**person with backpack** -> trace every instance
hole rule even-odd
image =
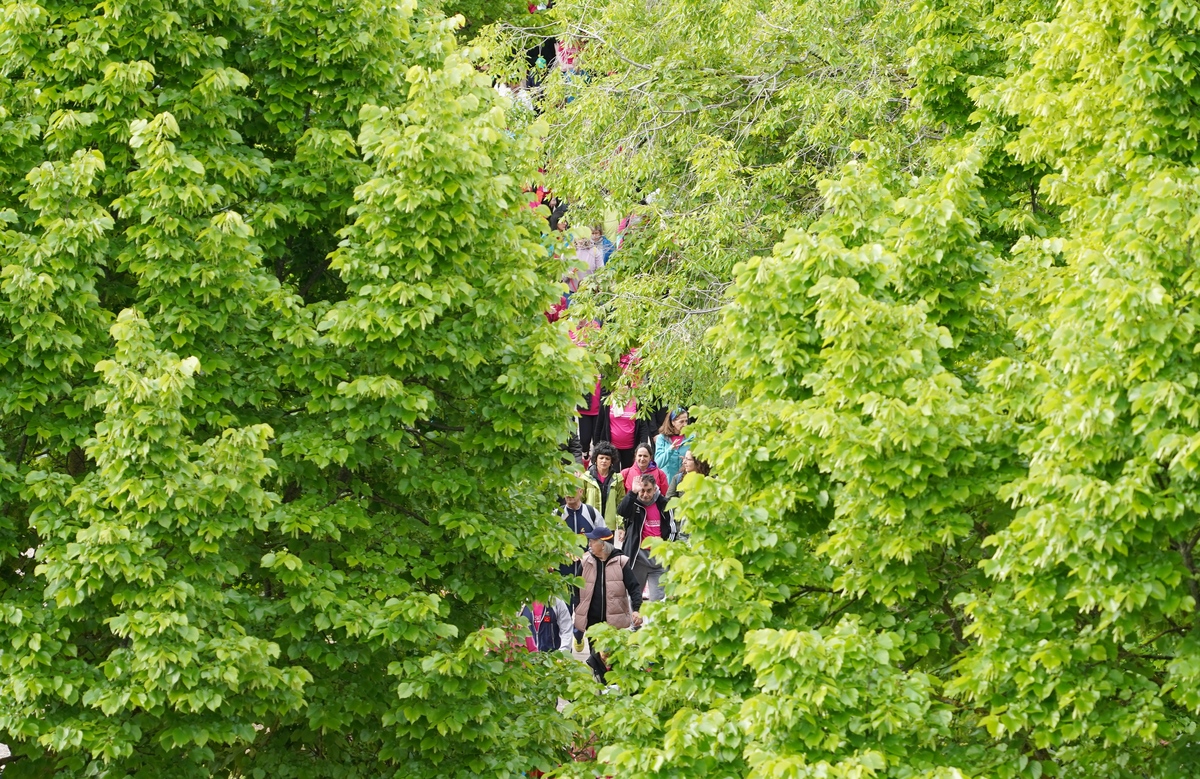
[[[535,602],[523,608],[521,615],[527,619],[530,625],[530,635],[526,637],[526,645],[530,652],[547,652],[558,651],[570,653],[571,649],[571,637],[573,629],[571,613],[566,603],[560,598],[556,598],[548,605]]]
[[[582,559],[582,575],[584,583],[581,589],[579,606],[575,610],[574,621],[575,651],[582,652],[585,632],[594,624],[607,623],[618,629],[640,626],[643,621],[639,612],[642,602],[642,586],[633,575],[628,559],[613,545],[613,531],[606,527],[599,527],[587,534],[589,550]]]
[[[671,514],[666,508],[667,498],[660,492],[653,476],[647,474],[639,477],[636,490],[627,494],[616,511],[622,518],[622,551],[633,563],[634,574],[640,585],[649,582],[649,601],[662,601],[666,593],[659,582],[666,569],[647,553],[650,538],[675,539],[675,531]]]
[[[564,505],[557,512],[572,532],[579,536],[584,536],[597,527],[604,527],[605,523],[596,508],[587,504],[582,501],[586,486],[581,482],[575,492],[564,497]],[[565,563],[559,566],[559,572],[564,576],[577,577],[582,575],[581,561],[582,557],[576,557],[572,563]],[[579,602],[579,588],[573,585],[570,588],[569,607],[573,613]],[[586,553],[588,546],[586,539],[581,539],[580,555]]]
[[[573,533],[584,535],[589,532],[595,527],[604,527],[605,523],[603,518],[595,507],[584,502],[586,485],[581,482],[573,493],[565,495],[558,514]],[[587,545],[583,544],[582,549],[586,551]]]

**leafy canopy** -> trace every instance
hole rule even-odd
[[[555,711],[554,662],[509,653],[505,617],[555,585],[549,566],[571,543],[546,511],[561,439],[584,372],[583,355],[540,315],[558,295],[536,215],[522,206],[521,185],[535,174],[538,127],[513,134],[493,91],[436,7],[353,0],[69,3],[9,2],[0,16],[0,506],[0,740],[12,748],[4,776],[173,776],[334,777],[507,775],[555,763],[572,730]]]
[[[580,45],[576,75],[550,74],[541,106],[552,128],[546,142],[546,181],[571,206],[567,215],[574,227],[602,223],[614,237],[620,218],[636,216],[609,268],[573,298],[579,317],[603,319],[605,326],[590,348],[615,360],[630,347],[639,347],[645,374],[654,377],[650,391],[666,402],[718,402],[728,374],[704,344],[703,334],[719,321],[719,311],[736,263],[770,250],[788,228],[807,224],[821,212],[817,182],[849,157],[851,142],[869,138],[887,147],[902,165],[913,162],[920,148],[898,123],[903,114],[903,53],[913,36],[902,4],[852,0],[823,3],[745,1],[719,4],[674,0],[653,3],[559,0],[547,15],[563,39]],[[510,61],[490,64],[501,73],[505,64],[523,69],[527,31],[501,26],[489,39],[494,52],[510,54]]]
[[[1188,5],[1075,0],[1059,3],[923,0],[891,6],[891,17],[914,37],[888,61],[907,78],[903,129],[921,150],[915,161],[897,155],[892,126],[850,146],[853,158],[820,183],[820,216],[789,231],[771,252],[735,264],[728,302],[706,344],[720,357],[736,407],[704,413],[696,450],[718,473],[683,499],[693,541],[655,549],[670,566],[668,602],[647,608],[650,627],[631,637],[610,636],[620,692],[599,696],[579,687],[575,716],[598,724],[605,773],[629,777],[1183,777],[1195,774],[1200,716],[1199,419],[1196,403],[1195,245],[1200,168],[1196,136],[1197,8]],[[841,8],[796,2],[810,17],[809,35],[848,24]],[[737,5],[714,10],[699,39],[739,18]]]

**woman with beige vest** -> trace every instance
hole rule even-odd
[[[598,527],[586,534],[590,550],[582,557],[582,574],[584,582],[574,617],[575,651],[583,651],[582,640],[585,632],[592,625],[605,622],[617,628],[640,626],[642,621],[639,611],[642,601],[642,590],[627,563],[628,559],[613,546],[613,530],[605,527]]]

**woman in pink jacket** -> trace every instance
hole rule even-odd
[[[668,482],[665,473],[654,462],[651,449],[648,444],[642,443],[635,449],[634,464],[628,468],[624,469],[621,473],[627,492],[635,490],[634,484],[639,477],[645,474],[651,475],[655,480],[660,492],[665,495],[667,491]]]

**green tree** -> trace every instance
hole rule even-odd
[[[0,740],[12,748],[4,775],[337,777],[509,775],[555,762],[572,729],[554,710],[556,687],[546,680],[571,673],[549,660],[511,653],[504,629],[523,601],[547,595],[558,579],[546,569],[570,543],[547,511],[562,437],[585,370],[582,353],[540,315],[558,294],[536,215],[524,207],[520,186],[535,175],[538,127],[509,133],[502,107],[438,9],[350,0],[71,3],[9,2],[0,18],[0,549]]]
[[[902,166],[919,160],[923,147],[904,123],[906,77],[901,59],[912,35],[904,3],[849,0],[829,3],[773,2],[698,3],[685,0],[645,3],[559,1],[549,13],[559,35],[580,43],[577,76],[550,75],[541,103],[552,129],[547,140],[547,184],[570,203],[569,219],[575,228],[603,222],[614,233],[618,219],[633,214],[639,220],[605,273],[573,298],[581,317],[604,319],[606,329],[593,340],[592,349],[614,358],[639,345],[645,374],[653,377],[652,389],[667,401],[717,402],[728,375],[704,344],[703,333],[719,321],[719,311],[736,263],[769,251],[788,228],[806,225],[820,214],[820,196],[815,185],[851,156],[851,142],[868,138],[889,148]],[[522,29],[494,36],[496,50],[522,61]]]
[[[737,407],[703,414],[697,451],[719,474],[684,498],[693,539],[656,550],[671,566],[666,604],[645,608],[649,626],[633,636],[609,635],[620,693],[578,690],[577,717],[597,722],[604,770],[626,777],[1105,777],[1171,779],[1193,775],[1200,755],[1200,589],[1197,469],[1195,247],[1200,166],[1195,133],[1198,12],[1193,6],[1078,0],[1060,3],[924,0],[906,8],[915,40],[895,66],[911,75],[911,126],[938,129],[915,170],[885,144],[857,144],[854,159],[821,185],[822,214],[814,223],[788,233],[770,254],[738,264],[727,306],[708,342],[723,359]]]
[[[463,25],[459,31],[460,37],[471,38],[490,25],[497,24],[507,24],[527,26],[534,21],[531,17],[526,0],[445,0],[442,5],[443,12],[448,16],[462,15]]]

